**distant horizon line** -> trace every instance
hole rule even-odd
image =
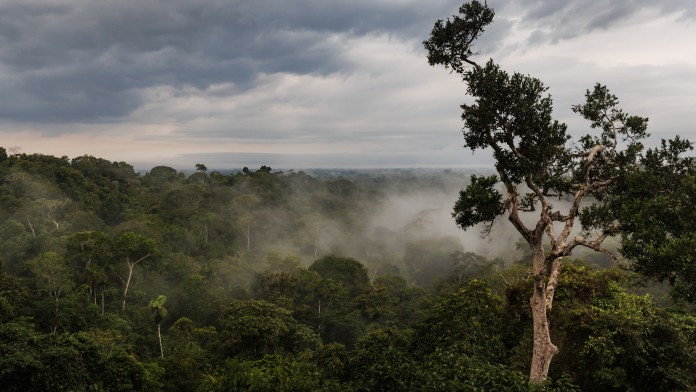
[[[453,170],[482,169],[494,169],[493,165],[437,165],[405,166],[366,166],[362,167],[356,166],[352,167],[348,166],[334,167],[324,166],[326,167],[281,167],[283,166],[274,167],[268,164],[254,165],[248,164],[241,166],[235,166],[223,168],[217,167],[206,167],[206,172],[225,171],[241,171],[246,167],[254,171],[258,170],[260,167],[265,166],[271,167],[272,172],[286,172],[291,171],[295,172],[306,171],[366,171],[377,171],[386,170],[390,171],[407,170]],[[147,167],[142,164],[133,165],[135,172],[148,172],[154,168],[160,166],[169,167],[178,171],[194,173],[199,171],[195,167],[185,166],[178,164],[174,165],[166,164],[157,164]]]
[[[332,170],[397,170],[404,169],[451,170],[494,169],[494,163],[488,157],[475,159],[471,156],[457,152],[433,151],[424,150],[419,153],[408,152],[356,153],[351,152],[337,153],[279,153],[221,152],[180,154],[176,155],[161,155],[156,153],[149,157],[118,157],[111,154],[77,154],[73,156],[52,152],[22,151],[20,147],[14,147],[19,150],[9,155],[24,154],[42,154],[71,160],[85,156],[89,156],[114,162],[124,162],[134,167],[137,172],[149,172],[153,167],[166,166],[180,171],[195,172],[197,163],[205,165],[209,171],[231,171],[240,170],[246,167],[255,170],[263,166],[268,166],[277,170],[287,171]]]

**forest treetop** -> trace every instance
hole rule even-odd
[[[643,141],[647,136],[647,118],[626,114],[619,106],[618,98],[599,83],[585,93],[585,102],[572,107],[573,111],[589,122],[591,133],[572,141],[566,125],[552,118],[553,103],[547,88],[539,79],[516,72],[509,74],[491,59],[484,64],[475,59],[474,43],[494,19],[494,11],[486,4],[475,0],[463,4],[453,18],[435,22],[430,38],[424,42],[430,65],[441,65],[460,75],[473,102],[461,105],[465,146],[473,151],[481,149],[492,151],[498,176],[472,176],[469,184],[460,194],[453,216],[462,229],[485,223],[489,230],[496,218],[504,214],[528,244],[532,255],[532,272],[534,284],[531,301],[534,327],[534,347],[530,376],[531,382],[540,383],[545,379],[552,359],[558,350],[551,340],[547,313],[551,311],[564,259],[580,246],[618,258],[602,244],[611,236],[620,234],[627,243],[670,242],[669,236],[686,232],[680,227],[655,233],[653,220],[636,220],[635,210],[627,210],[625,201],[635,199],[636,191],[629,178],[648,169],[665,171],[680,179],[690,176],[683,168],[694,168],[691,158],[682,158],[683,153],[692,149],[691,142],[676,138],[644,153]],[[688,280],[692,273],[693,259],[680,263],[680,270],[644,257],[636,259],[635,270],[647,271],[646,263],[677,280]],[[661,183],[665,187],[655,189],[656,193],[672,192],[672,185]],[[531,224],[523,219],[522,215],[539,214]],[[692,192],[687,186],[676,192]],[[496,185],[502,183],[502,194]],[[639,233],[644,237],[636,242]]]

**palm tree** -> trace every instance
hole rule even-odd
[[[149,304],[150,311],[154,318],[154,322],[156,323],[161,355],[161,359],[164,359],[162,342],[160,325],[163,318],[167,316],[167,311],[163,304],[166,302],[166,296],[160,294],[157,298],[152,300]]]

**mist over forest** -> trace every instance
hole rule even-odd
[[[0,146],[0,391],[195,391],[315,392],[420,391],[620,392],[696,391],[696,171],[692,125],[696,60],[692,47],[696,2],[611,1],[520,1],[344,2],[134,1],[0,1],[0,132],[9,146]]]
[[[486,170],[414,169],[341,170],[337,169],[277,170],[267,166],[224,171],[208,170],[203,163],[186,172],[162,165],[137,173],[127,162],[114,162],[87,155],[70,159],[39,154],[2,154],[0,161],[0,223],[2,272],[0,290],[0,381],[6,390],[273,390],[399,390],[425,386],[426,390],[463,390],[459,381],[489,388],[502,385],[505,390],[528,390],[529,322],[529,254],[516,232],[500,221],[487,236],[481,229],[459,230],[452,218],[452,206],[470,174],[486,175]],[[599,256],[569,261],[557,300],[569,311],[557,313],[553,321],[566,350],[550,374],[547,390],[602,390],[619,376],[600,378],[597,372],[625,372],[624,385],[653,384],[668,374],[677,376],[663,390],[694,386],[693,365],[696,318],[690,305],[671,301],[666,287],[641,280]],[[607,339],[622,354],[597,362],[598,349],[594,339]],[[638,378],[645,360],[661,363],[656,371]],[[644,347],[640,353],[631,351],[638,343]]]

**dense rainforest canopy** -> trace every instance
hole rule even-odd
[[[72,159],[35,154],[6,154],[0,154],[0,261],[0,385],[7,391],[80,390],[222,391],[527,390],[531,345],[529,253],[518,247],[519,237],[463,241],[435,229],[438,196],[462,186],[463,173],[450,171],[352,171],[282,172],[266,167],[220,173],[200,165],[186,174],[162,165],[140,175],[129,164],[85,156]],[[696,318],[689,304],[674,304],[660,284],[641,285],[632,273],[611,268],[607,258],[588,257],[567,262],[556,295],[557,311],[551,314],[555,343],[562,349],[550,369],[546,390],[583,390],[688,391],[696,388]],[[414,201],[426,189],[431,203],[407,215],[394,206],[401,200]]]

